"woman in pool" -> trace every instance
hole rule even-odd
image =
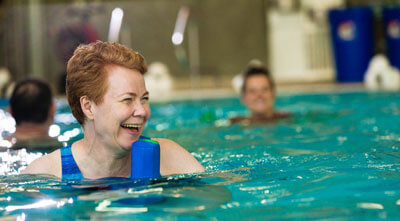
[[[264,67],[260,66],[256,66],[250,65],[247,69],[243,74],[243,82],[241,90],[241,98],[242,102],[251,112],[250,116],[240,116],[229,119],[232,124],[238,123],[242,124],[263,123],[267,123],[271,122],[291,116],[290,113],[276,111],[274,107],[275,99],[275,92],[274,83],[268,71]]]
[[[131,144],[138,140],[150,115],[149,94],[146,89],[143,75],[147,70],[144,58],[138,53],[119,44],[98,41],[94,43],[79,46],[75,51],[67,66],[67,72],[66,91],[68,100],[72,113],[81,125],[84,133],[84,138],[63,149],[55,151],[32,162],[23,172],[29,174],[50,174],[61,178],[69,176],[65,173],[78,173],[78,177],[93,179],[108,177],[129,177],[131,170]],[[178,144],[171,140],[165,139],[152,139],[160,143],[160,171],[161,175],[201,172],[205,169],[194,157]]]

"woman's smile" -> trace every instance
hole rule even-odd
[[[136,136],[141,133],[142,130],[144,125],[140,123],[132,123],[134,124],[128,123],[130,124],[125,123],[123,124],[121,124],[121,126],[123,129],[124,130],[128,132],[126,133],[132,134],[130,135]]]

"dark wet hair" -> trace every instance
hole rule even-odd
[[[261,66],[256,66],[258,67],[253,66],[249,66],[243,73],[243,82],[241,90],[242,95],[243,95],[246,89],[246,84],[249,77],[257,75],[261,75],[265,76],[268,80],[270,84],[270,86],[273,92],[275,89],[275,85],[273,80],[268,70],[265,68]]]
[[[31,79],[25,79],[17,83],[12,93],[10,100],[10,105],[12,113],[17,125],[23,122],[40,123],[44,123],[48,118],[50,108],[52,104],[52,93],[49,85],[47,82],[37,79],[29,78]]]

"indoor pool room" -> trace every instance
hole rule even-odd
[[[397,220],[400,215],[400,46],[400,1],[338,0],[155,0],[87,1],[3,0],[0,4],[0,220],[309,220]]]

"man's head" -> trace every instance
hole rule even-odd
[[[24,122],[35,123],[45,123],[48,119],[53,118],[52,103],[52,93],[49,85],[44,81],[37,79],[32,78],[23,80],[17,83],[12,93],[10,100],[10,110],[12,115],[16,121],[16,124],[19,125]]]
[[[247,106],[253,115],[268,115],[273,113],[273,108],[275,100],[275,91],[274,84],[271,77],[269,73],[265,68],[259,67],[249,67],[243,74],[243,83],[241,92],[242,94],[242,99],[243,103]]]
[[[79,46],[75,51],[74,54],[68,62],[67,68],[66,91],[68,100],[72,113],[77,120],[83,127],[85,120],[85,116],[81,108],[80,99],[82,96],[86,96],[96,104],[101,104],[104,96],[108,88],[108,70],[113,66],[119,66],[133,70],[136,70],[143,74],[148,70],[143,56],[133,50],[116,43],[113,43],[97,41],[97,42]]]

